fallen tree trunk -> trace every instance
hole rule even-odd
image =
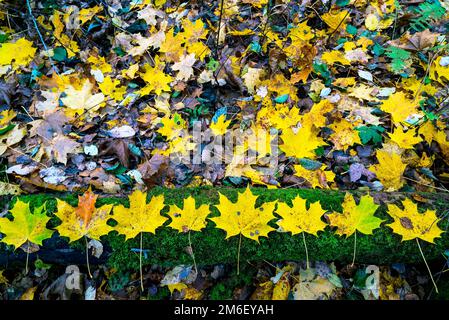
[[[358,234],[356,263],[379,264],[397,262],[410,263],[423,262],[416,241],[401,241],[401,237],[392,233],[391,229],[384,224],[371,235]],[[241,261],[266,261],[305,260],[305,252],[302,236],[271,231],[268,238],[261,238],[259,243],[243,237],[241,248]],[[156,264],[166,266],[172,266],[182,264],[192,264],[192,259],[188,252],[188,236],[166,227],[162,227],[157,230],[156,235],[145,234],[143,244],[144,264]],[[237,262],[238,236],[225,241],[225,232],[213,227],[213,223],[209,222],[207,227],[201,232],[192,232],[191,237],[193,251],[198,265],[205,265]],[[350,262],[353,256],[354,244],[353,236],[346,239],[335,234],[329,225],[324,232],[319,232],[318,237],[306,235],[310,260],[317,260]],[[99,259],[90,256],[90,264],[100,264],[107,263],[118,270],[137,269],[139,265],[139,239],[125,241],[124,237],[113,232],[102,238],[105,250]],[[325,210],[339,211],[344,196],[344,192],[319,190],[291,189],[282,189],[272,190],[256,188],[252,191],[258,195],[261,202],[277,200],[288,201],[299,195],[313,202],[319,200]],[[70,245],[56,234],[51,239],[45,240],[41,250],[30,255],[31,261],[38,257],[46,262],[66,265],[71,264],[86,264],[84,240]],[[154,188],[149,193],[153,195],[164,193],[166,203],[182,205],[182,199],[192,195],[199,203],[218,204],[218,191],[232,198],[236,196],[238,190],[226,188],[207,188],[201,187],[175,189]],[[449,195],[440,193],[420,193],[419,198],[421,207],[435,208],[441,217],[449,211]],[[55,211],[55,196],[76,204],[76,196],[72,194],[23,195],[22,201],[29,201],[35,205],[40,205],[46,200],[49,211]],[[435,244],[421,242],[427,260],[438,259],[445,250],[449,248],[449,233],[443,233],[442,238],[437,239]],[[6,250],[4,246],[0,251],[0,265],[14,262],[24,262],[26,257],[24,252]],[[377,201],[389,203],[412,196],[412,193],[400,193],[371,193]],[[110,197],[101,197],[96,204],[115,203],[127,203],[126,198]],[[375,214],[390,223],[391,219],[385,212],[385,204]],[[449,222],[447,215],[439,225],[441,229],[447,230]],[[212,207],[212,215],[217,215],[218,211]],[[361,192],[352,192],[356,195]],[[50,222],[56,225],[57,221]],[[4,202],[11,199],[3,199]]]

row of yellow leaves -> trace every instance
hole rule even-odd
[[[169,219],[160,213],[165,207],[163,195],[153,196],[147,204],[147,194],[137,190],[129,196],[130,208],[120,205],[114,207],[110,204],[95,208],[97,196],[89,190],[79,200],[78,206],[74,207],[57,198],[57,211],[55,215],[63,222],[56,228],[61,236],[68,237],[71,243],[85,236],[96,240],[114,230],[130,239],[143,232],[153,233]],[[266,202],[256,208],[257,197],[248,187],[243,193],[239,193],[237,202],[233,202],[219,192],[219,203],[216,207],[222,215],[210,218],[218,228],[225,230],[227,234],[226,239],[239,234],[258,242],[260,236],[268,236],[268,233],[275,230],[268,223],[276,217],[272,214],[276,212],[281,218],[277,223],[281,231],[290,232],[294,235],[303,232],[317,236],[317,232],[324,230],[327,224],[321,220],[325,212],[318,201],[307,206],[306,200],[298,196],[292,200],[292,207],[283,202]],[[4,234],[2,241],[17,248],[28,241],[41,246],[43,240],[51,237],[53,231],[45,227],[50,218],[46,214],[43,206],[36,208],[31,212],[29,205],[19,199],[11,210],[14,220],[12,221],[5,217],[0,218],[0,232]],[[433,243],[435,238],[440,237],[443,232],[437,225],[440,220],[434,210],[427,210],[423,213],[418,212],[418,205],[407,199],[402,202],[403,210],[395,205],[388,204],[388,213],[395,221],[388,225],[396,233],[402,236],[402,241],[418,238]],[[348,237],[358,231],[364,234],[372,234],[374,229],[379,228],[383,220],[374,215],[379,206],[375,204],[372,197],[368,195],[362,196],[358,204],[348,192],[342,204],[343,213],[328,213],[329,225],[337,227],[336,234]],[[184,200],[183,209],[175,205],[169,205],[168,215],[172,220],[169,226],[181,232],[200,231],[206,227],[206,219],[210,213],[210,206],[204,204],[197,207],[195,199],[191,196]],[[114,227],[109,226],[107,222],[112,217],[118,224]]]

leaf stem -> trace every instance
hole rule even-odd
[[[90,270],[89,257],[88,243],[86,235],[85,237],[84,235],[86,247],[86,261],[88,272],[89,277],[92,279],[93,277]]]
[[[143,242],[143,232],[140,232],[140,245],[139,258],[140,276],[141,291],[143,292],[144,291],[143,280],[142,260]]]
[[[191,253],[194,265],[194,267],[196,275],[198,275],[198,271],[196,262],[191,241],[190,230],[188,232],[188,238],[190,250],[190,254]]]
[[[352,262],[351,267],[354,266],[356,256],[357,240],[357,231],[355,231],[354,236],[354,245],[353,258]]]
[[[237,265],[237,275],[239,275],[240,267],[240,257],[241,245],[242,239],[242,235],[240,232],[239,241],[238,248]]]
[[[439,293],[438,288],[434,280],[432,273],[428,264],[426,260],[421,247],[419,242],[418,238],[415,238],[419,249],[426,266],[429,273],[430,277],[435,289],[437,294]]]
[[[25,270],[25,274],[28,274],[28,270],[29,258],[29,249],[30,249],[28,245],[26,252],[26,261]]]
[[[308,250],[307,246],[304,232],[302,232],[303,241],[305,249],[306,257],[306,268],[308,269],[310,268],[309,261]]]

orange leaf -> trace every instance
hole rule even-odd
[[[81,196],[79,196],[79,201],[78,206],[75,211],[78,216],[82,219],[83,219],[84,225],[87,226],[90,221],[92,217],[92,215],[95,209],[95,205],[98,195],[94,194],[91,190],[91,188],[89,188],[89,189],[86,193]]]

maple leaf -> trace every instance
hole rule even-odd
[[[380,108],[384,111],[391,114],[394,123],[399,123],[404,121],[413,114],[418,114],[417,108],[419,104],[419,99],[413,100],[408,99],[405,93],[400,91],[390,95],[387,100],[384,100],[381,105]]]
[[[364,234],[372,234],[374,229],[379,228],[383,220],[373,215],[375,213],[379,206],[375,204],[372,197],[368,195],[365,195],[360,198],[359,204],[356,204],[354,198],[348,193],[346,193],[344,200],[342,204],[343,212],[341,213],[332,213],[328,215],[331,226],[337,227],[336,233],[339,235],[348,237],[358,231]]]
[[[95,207],[95,202],[97,197],[89,189],[83,196],[79,196],[78,207],[73,207],[64,201],[57,199],[57,212],[54,214],[63,222],[56,228],[61,236],[69,238],[69,242],[72,242],[86,236],[92,239],[99,240],[101,236],[108,234],[113,228],[106,224],[110,216],[112,205],[104,205],[98,208]]]
[[[120,86],[120,80],[115,79],[113,82],[110,76],[104,78],[104,81],[98,84],[99,87],[102,92],[106,97],[110,97],[112,99],[116,101],[120,101],[123,100],[124,95],[126,92],[126,87],[124,86]]]
[[[321,146],[326,145],[323,139],[317,136],[316,131],[309,127],[301,127],[295,135],[293,129],[288,129],[282,132],[281,137],[284,143],[279,147],[285,153],[287,157],[306,158],[310,158],[312,159],[316,157],[314,150]]]
[[[170,92],[171,88],[169,84],[174,80],[170,75],[165,74],[160,68],[163,67],[162,65],[158,67],[152,67],[148,65],[144,65],[144,72],[140,73],[140,77],[148,84],[140,90],[142,96],[147,95],[153,92],[159,95],[164,91],[166,92]]]
[[[67,49],[68,57],[71,58],[75,56],[79,51],[79,47],[76,41],[73,41],[71,37],[70,37],[65,33],[64,32],[64,25],[61,20],[61,12],[55,11],[53,15],[51,16],[50,20],[54,26],[53,35],[58,41],[61,44]],[[66,15],[64,15],[64,20],[66,17]]]
[[[403,185],[404,181],[402,177],[404,171],[407,165],[403,163],[400,155],[395,153],[391,153],[385,150],[379,150],[376,152],[376,156],[379,163],[370,167],[370,171],[376,174],[376,176],[380,181],[386,189],[388,191],[392,191],[400,189]]]
[[[83,83],[82,88],[78,90],[73,85],[67,85],[64,91],[65,95],[61,100],[64,106],[71,109],[76,113],[81,113],[85,110],[94,111],[98,109],[104,101],[104,94],[102,93],[92,94],[92,90],[94,86],[90,81],[91,80],[86,79]]]
[[[273,231],[275,229],[268,225],[268,222],[274,219],[273,213],[276,202],[266,202],[256,209],[255,207],[257,196],[254,195],[248,187],[243,193],[239,193],[238,196],[237,202],[233,203],[227,197],[220,193],[219,194],[219,204],[215,206],[220,212],[221,216],[210,218],[209,219],[215,222],[217,228],[226,231],[226,239],[240,234],[248,238],[259,242],[259,237],[263,236],[267,237],[269,232]]]
[[[422,213],[418,212],[418,205],[408,198],[401,202],[404,209],[402,209],[395,205],[389,204],[387,213],[394,219],[393,223],[386,225],[393,229],[393,232],[402,236],[402,241],[413,240],[411,239],[419,238],[430,243],[434,243],[435,238],[440,237],[443,232],[437,225],[441,219],[437,217],[435,210],[427,210]]]
[[[255,87],[261,83],[260,79],[263,75],[265,70],[261,69],[248,67],[247,71],[242,77],[242,78],[250,94],[254,94],[255,90]]]
[[[184,199],[182,210],[176,205],[171,205],[168,213],[167,214],[172,220],[168,226],[180,232],[196,231],[200,231],[206,227],[206,217],[210,214],[209,205],[200,205],[197,209],[195,199],[191,196],[187,197],[189,198]]]
[[[418,136],[415,137],[415,130],[409,129],[410,130],[404,132],[401,128],[396,128],[393,133],[389,133],[390,139],[395,143],[401,148],[406,149],[413,149],[414,145],[421,142],[422,141],[420,137]]]
[[[326,225],[321,219],[321,218],[325,212],[322,208],[319,202],[310,203],[309,209],[306,208],[306,200],[298,196],[296,196],[292,201],[292,207],[283,202],[278,202],[276,212],[282,219],[276,222],[283,231],[290,232],[294,235],[302,232],[306,232],[317,236],[317,232],[325,229]]]
[[[447,65],[447,64],[443,66],[441,59],[444,57],[440,56],[435,59],[435,60],[432,64],[430,69],[429,74],[430,79],[437,81],[443,85],[444,85],[444,81],[449,82],[449,65]]]
[[[228,127],[231,122],[231,120],[226,120],[226,114],[223,114],[216,118],[216,121],[212,121],[210,125],[210,129],[211,129],[214,135],[224,135],[226,132]]]
[[[157,130],[161,135],[166,136],[168,140],[171,140],[179,136],[180,134],[185,128],[186,123],[184,119],[177,113],[176,113],[171,116],[167,116],[163,118],[162,118],[160,122],[163,126],[159,128]]]
[[[117,221],[117,225],[115,228],[120,234],[124,234],[127,240],[135,237],[142,232],[155,233],[156,229],[164,224],[164,222],[169,219],[160,215],[160,211],[165,207],[164,202],[164,196],[162,195],[152,197],[149,203],[147,203],[147,194],[139,190],[135,190],[129,197],[130,206],[127,208],[122,205],[119,205],[114,208],[113,215],[113,219]]]
[[[305,168],[301,165],[294,165],[295,175],[304,179],[311,184],[312,188],[320,187],[323,188],[329,188],[329,184],[333,182],[335,178],[335,174],[330,170],[325,170],[325,165],[323,164],[320,169],[314,170],[309,170]]]
[[[176,78],[177,80],[181,80],[188,81],[189,79],[193,74],[194,70],[193,71],[193,66],[196,62],[195,55],[194,53],[190,53],[192,54],[182,56],[179,62],[177,62],[172,66],[172,70],[177,71],[178,71]]]
[[[350,61],[347,59],[345,57],[341,52],[337,50],[332,50],[334,51],[322,53],[323,54],[321,59],[327,63],[331,65],[332,65],[336,62],[337,62],[343,65],[351,65]]]
[[[49,156],[54,156],[57,162],[64,163],[62,164],[67,164],[67,155],[70,153],[76,153],[78,148],[81,147],[79,143],[62,134],[57,134],[49,143],[49,144],[45,146],[45,150]]]
[[[2,135],[0,133],[0,155],[1,155],[6,152],[7,148],[12,146],[18,143],[26,136],[27,132],[28,131],[24,128],[19,128],[19,126],[14,126],[11,130]]]
[[[37,49],[33,47],[33,43],[29,41],[24,38],[19,38],[16,42],[12,43],[4,43],[0,45],[0,66],[8,65],[12,65],[14,71],[19,66],[26,66],[30,63],[33,58],[35,54]]]
[[[356,125],[344,119],[339,120],[341,121],[335,122],[328,127],[335,132],[330,136],[330,140],[334,143],[334,149],[339,150],[345,150],[356,143],[361,144],[360,137],[358,131],[354,129],[355,126]]]
[[[350,16],[347,10],[338,10],[338,11],[328,12],[322,15],[321,17],[324,22],[329,26],[329,32],[333,32],[338,29],[337,28],[341,30],[345,30],[346,26],[346,22],[345,22]]]
[[[13,217],[13,221],[11,221],[5,217],[0,218],[0,232],[5,235],[1,241],[9,245],[13,245],[16,249],[20,247],[25,243],[30,242],[38,245],[42,245],[42,241],[51,237],[53,232],[45,227],[50,219],[46,214],[45,205],[34,208],[32,213],[28,204],[18,199],[14,206],[10,211]]]

